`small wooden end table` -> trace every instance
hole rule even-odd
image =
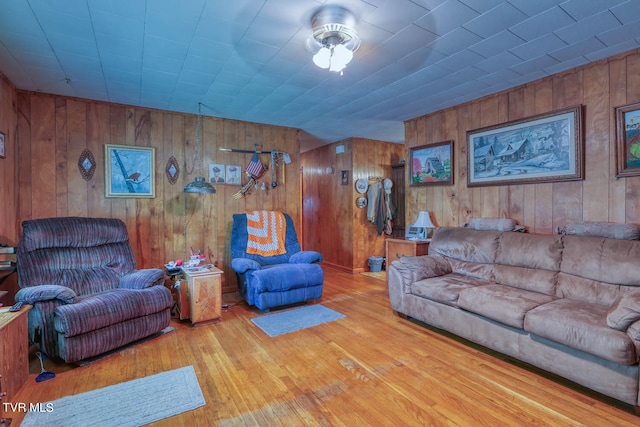
[[[0,380],[1,392],[7,393],[2,401],[10,401],[27,381],[29,376],[29,367],[28,352],[29,348],[28,337],[28,313],[32,305],[24,305],[18,312],[10,312],[8,306],[0,308]]]
[[[180,320],[189,318],[193,326],[205,322],[217,321],[221,320],[222,310],[222,294],[221,290],[223,271],[215,267],[209,267],[200,272],[194,271],[188,268],[182,269],[186,278],[186,283],[183,281],[180,285]]]

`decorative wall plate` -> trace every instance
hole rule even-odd
[[[81,174],[84,180],[88,182],[92,178],[96,168],[96,162],[94,157],[92,153],[89,149],[84,149],[79,158],[78,162],[78,166]]]
[[[178,163],[175,157],[171,156],[168,161],[165,170],[168,179],[171,185],[173,185],[177,182],[179,175],[180,171]]]
[[[366,197],[360,197],[356,200],[356,204],[358,208],[365,208],[367,205],[367,201]]]
[[[366,192],[368,189],[368,184],[366,180],[362,178],[361,178],[357,180],[355,186],[357,191],[362,194]]]

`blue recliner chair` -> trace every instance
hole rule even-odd
[[[310,300],[319,299],[322,294],[324,275],[322,268],[318,263],[323,260],[320,253],[313,251],[301,251],[297,236],[292,219],[287,213],[283,214],[286,222],[286,234],[284,239],[285,253],[271,256],[264,256],[253,253],[247,253],[249,234],[247,227],[247,213],[233,214],[233,222],[231,236],[231,267],[237,274],[239,291],[249,305],[255,305],[258,309],[268,311],[273,307],[302,303]]]

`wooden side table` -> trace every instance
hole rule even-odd
[[[1,391],[7,394],[2,400],[9,403],[12,399],[28,379],[29,375],[28,345],[28,313],[31,307],[30,305],[24,305],[19,312],[9,312],[9,307],[1,307],[0,312],[0,379]]]
[[[205,272],[201,272],[191,273],[185,270],[186,283],[182,282],[180,288],[180,319],[189,318],[193,325],[199,323],[220,320],[222,313],[222,295],[221,288],[223,271],[215,267],[211,267]]]
[[[386,264],[388,270],[392,262],[399,259],[403,256],[419,256],[428,254],[429,241],[419,240],[407,240],[403,238],[387,238],[385,241],[386,250],[385,248]]]

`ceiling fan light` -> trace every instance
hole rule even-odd
[[[318,67],[323,68],[329,68],[331,61],[331,52],[327,47],[322,47],[313,57],[313,61]]]
[[[336,72],[341,72],[352,59],[354,52],[360,47],[360,39],[354,27],[355,17],[351,12],[343,7],[335,5],[326,5],[319,8],[311,18],[313,35],[307,40],[307,49],[315,53],[318,46],[322,46],[313,57],[314,63],[319,67]]]
[[[336,65],[343,68],[352,60],[353,56],[353,52],[347,48],[343,44],[339,44],[333,48],[331,61],[336,63]]]

